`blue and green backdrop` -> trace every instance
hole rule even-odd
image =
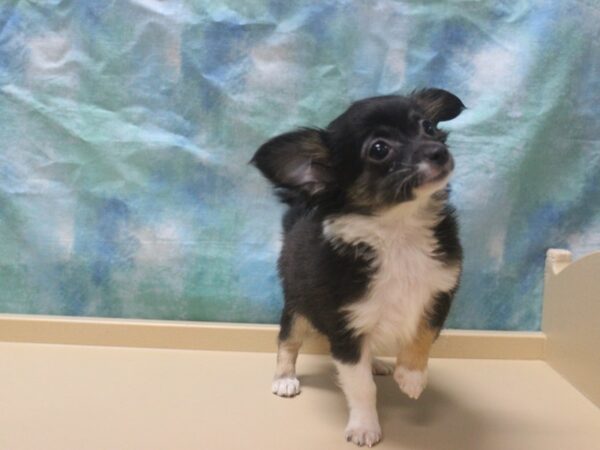
[[[3,2],[0,6],[0,312],[243,322],[275,322],[282,302],[274,263],[280,246],[280,208],[263,179],[247,163],[256,148],[270,136],[303,125],[322,126],[360,97],[403,92],[426,86],[444,87],[458,94],[470,109],[448,126],[457,165],[452,197],[459,210],[466,256],[463,284],[447,325],[456,328],[536,330],[540,325],[544,253],[548,247],[566,247],[580,255],[600,245],[600,5],[591,1],[536,2],[532,1],[285,1],[32,0]]]

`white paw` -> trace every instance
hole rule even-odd
[[[392,374],[393,370],[393,365],[384,361],[374,358],[372,364],[372,372],[374,375],[378,375],[383,376]]]
[[[395,368],[394,378],[402,391],[412,399],[417,399],[423,391],[427,383],[427,370],[422,371],[405,369],[407,368],[400,366]]]
[[[348,442],[352,442],[359,446],[365,446],[371,447],[377,444],[381,439],[381,429],[378,423],[370,424],[363,424],[357,423],[355,424],[349,423],[345,431],[345,437]]]
[[[295,378],[283,378],[275,379],[272,384],[272,392],[277,395],[283,397],[292,397],[298,395],[300,392],[300,384],[298,379],[294,377]]]

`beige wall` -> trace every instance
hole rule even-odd
[[[544,291],[543,330],[547,337],[546,348],[546,361],[596,404],[600,407],[600,252],[594,253],[571,263],[571,255],[567,250],[548,250]]]

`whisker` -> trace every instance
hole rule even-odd
[[[414,177],[415,178],[419,173],[420,172],[414,172],[405,179],[400,184],[397,188],[395,193],[397,198],[400,194],[403,198],[404,197],[408,195],[408,190],[410,187],[410,183]]]
[[[390,173],[398,174],[401,173],[409,172],[412,170],[408,168],[397,170],[393,170],[391,167],[388,172]]]

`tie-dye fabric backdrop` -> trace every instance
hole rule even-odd
[[[466,255],[464,280],[448,325],[457,328],[536,330],[540,325],[544,253],[548,247],[565,247],[581,254],[600,246],[600,7],[595,1],[470,1],[404,2],[382,1],[265,1],[25,0],[1,2],[0,16],[0,312],[247,322],[276,322],[282,300],[275,269],[281,211],[263,180],[247,163],[257,146],[268,137],[301,125],[324,125],[357,98],[430,86],[444,87],[458,94],[470,109],[447,127],[453,131],[449,142],[458,160],[452,196],[460,212]]]

